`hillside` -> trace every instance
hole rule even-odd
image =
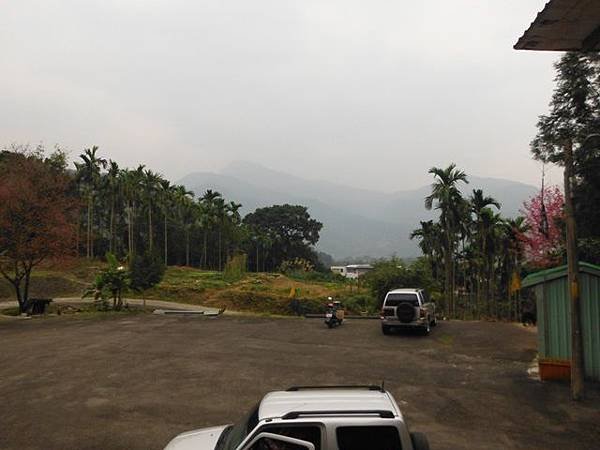
[[[419,252],[416,243],[409,239],[410,232],[418,226],[419,221],[431,219],[436,213],[424,209],[424,199],[430,192],[430,186],[424,186],[417,189],[388,193],[362,189],[321,180],[310,180],[277,171],[250,162],[234,162],[218,173],[206,172],[193,172],[179,181],[199,196],[207,189],[213,189],[243,204],[242,213],[248,213],[259,207],[285,203],[308,205],[310,214],[324,224],[318,249],[333,255],[337,258],[354,258],[362,256],[385,257],[396,255],[403,257],[415,257]],[[537,191],[534,186],[508,180],[470,176],[468,185],[462,189],[467,196],[473,189],[481,189],[501,202],[503,215],[510,217],[516,216],[523,202]]]
[[[348,309],[355,313],[372,309],[371,297],[365,288],[358,288],[342,279],[307,279],[290,277],[276,273],[248,273],[237,279],[228,279],[223,272],[206,271],[187,267],[170,266],[160,284],[143,292],[125,292],[125,298],[142,298],[223,308],[233,311],[289,315],[295,313],[291,308],[292,299],[297,299],[303,312],[320,312],[328,296],[343,299]],[[87,287],[91,284],[97,272],[104,266],[102,262],[78,260],[59,267],[49,267],[32,272],[31,297],[55,298],[60,297],[79,298]],[[6,280],[0,278],[0,301],[14,301],[14,292]]]

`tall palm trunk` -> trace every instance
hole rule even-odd
[[[86,246],[86,258],[89,259],[91,258],[91,223],[92,213],[91,209],[92,201],[91,195],[88,195],[87,215]]]
[[[207,264],[207,231],[208,230],[204,229],[203,236],[203,267],[204,269],[208,269]]]
[[[186,229],[185,233],[186,245],[186,266],[190,266],[190,247],[189,243],[190,239],[189,233],[190,235],[189,229]]]
[[[218,270],[221,271],[222,269],[222,233],[221,228],[219,228],[218,235]]]
[[[151,253],[153,249],[153,240],[152,213],[152,209],[151,202],[148,206],[148,222],[149,230],[148,228],[149,244],[149,249]]]
[[[256,271],[258,274],[259,270],[259,244],[257,241],[256,250]]]
[[[109,245],[110,253],[115,253],[115,231],[114,227],[115,209],[115,203],[114,196],[111,201],[110,223],[110,232],[109,230],[110,240]]]
[[[167,215],[165,212],[164,217],[164,263],[166,267],[168,263],[168,230]]]
[[[447,244],[445,253],[444,257],[445,273],[444,288],[446,300],[445,305],[445,311],[447,316],[451,315],[450,314],[450,306],[452,302],[451,295],[452,297],[451,290],[452,264],[450,252],[450,246],[451,245]]]

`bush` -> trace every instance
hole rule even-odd
[[[97,274],[93,283],[84,293],[82,298],[89,297],[93,297],[97,309],[105,311],[109,308],[108,299],[112,298],[113,302],[113,309],[121,309],[122,305],[122,294],[130,288],[131,284],[131,274],[121,265],[113,254],[107,253],[106,258],[109,265]]]
[[[309,261],[305,259],[301,258],[295,258],[290,260],[286,260],[280,265],[279,270],[280,272],[285,274],[300,273],[306,273],[314,271],[314,265]]]
[[[239,280],[243,278],[246,272],[247,264],[247,254],[238,254],[228,259],[224,269],[224,278],[228,281],[235,281]]]
[[[347,312],[358,314],[365,312],[370,314],[374,313],[378,311],[378,303],[376,299],[372,296],[367,294],[355,294],[351,295],[345,296],[342,299],[342,303]]]
[[[326,272],[310,271],[311,272],[297,271],[293,271],[295,272],[285,273],[288,277],[304,281],[325,282],[341,283],[345,283],[347,279],[341,275],[330,271]]]
[[[131,285],[132,289],[140,291],[147,289],[159,283],[163,278],[165,271],[165,266],[162,257],[156,252],[146,252],[141,254],[136,254],[132,259],[130,263],[130,267]]]
[[[374,268],[365,275],[363,279],[370,288],[377,301],[377,307],[381,306],[386,294],[391,290],[399,288],[425,288],[430,289],[432,285],[432,280],[431,275],[426,265],[418,261],[411,265],[407,265],[400,260],[396,259],[384,261],[375,264]]]

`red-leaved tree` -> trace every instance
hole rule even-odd
[[[561,258],[564,236],[562,224],[563,220],[563,214],[564,198],[563,194],[557,186],[548,186],[523,204],[523,208],[521,212],[525,218],[529,229],[520,237],[523,243],[524,255],[527,262],[537,268],[545,268],[558,264]]]
[[[13,286],[21,313],[25,312],[29,304],[29,287],[33,268],[45,260],[61,258],[73,251],[75,235],[75,216],[76,200],[69,195],[69,179],[63,170],[54,166],[38,152],[22,153],[5,151],[0,153],[0,274]]]

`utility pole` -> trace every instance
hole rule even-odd
[[[568,283],[571,311],[571,394],[573,400],[581,400],[584,395],[584,368],[581,323],[581,315],[579,281],[579,272],[577,252],[576,231],[573,202],[572,183],[574,172],[573,149],[572,141],[568,140],[564,147],[564,161],[565,165],[564,174],[565,206],[566,238],[568,273]]]

